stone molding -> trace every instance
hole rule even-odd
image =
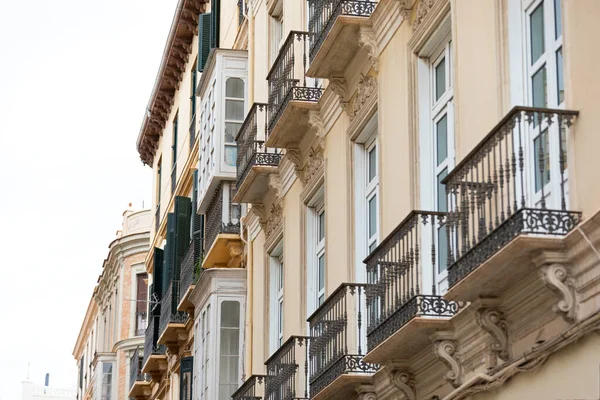
[[[361,73],[358,84],[356,94],[352,102],[351,119],[352,120],[361,114],[361,112],[365,107],[371,98],[377,98],[377,92],[378,86],[377,81],[375,77],[370,75],[366,75]]]

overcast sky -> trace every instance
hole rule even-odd
[[[21,383],[27,376],[27,364],[31,362],[31,381],[43,384],[45,372],[51,373],[51,386],[75,387],[77,374],[72,352],[92,291],[107,253],[107,247],[121,225],[121,215],[130,201],[137,208],[150,205],[151,169],[141,165],[135,143],[159,64],[177,0],[0,0],[0,338],[0,400],[17,400],[21,398]]]

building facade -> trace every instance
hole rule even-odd
[[[109,245],[109,251],[91,298],[74,349],[73,354],[78,366],[77,389],[77,400],[114,400],[127,398],[131,382],[135,381],[136,377],[129,374],[135,373],[140,364],[148,318],[148,279],[144,263],[149,248],[150,230],[152,215],[150,210],[136,211],[128,210],[123,213],[122,229],[117,232],[115,240]]]
[[[155,306],[147,328],[143,372],[149,375],[133,385],[130,397],[150,399],[412,399],[597,398],[599,323],[600,206],[594,174],[599,162],[594,151],[600,144],[594,129],[597,81],[592,67],[599,57],[585,45],[598,34],[594,18],[600,14],[600,3],[593,0],[264,0],[226,1],[180,0],[137,144],[142,161],[154,170],[152,251],[145,260]]]

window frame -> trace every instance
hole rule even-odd
[[[283,343],[284,332],[285,304],[285,277],[284,254],[284,244],[282,240],[268,256],[269,262],[269,288],[270,296],[269,317],[268,317],[270,329],[269,336],[269,353],[272,354],[280,348]]]

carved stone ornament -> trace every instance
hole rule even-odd
[[[317,173],[323,165],[324,159],[322,149],[320,148],[315,149],[311,148],[308,158],[307,163],[304,169],[304,174],[305,184],[308,184]]]
[[[268,180],[268,186],[275,191],[275,193],[277,197],[281,197],[282,184],[279,176],[274,174],[270,174]]]
[[[280,202],[275,202],[271,207],[267,217],[265,234],[267,238],[277,229],[282,222],[283,208]]]
[[[547,265],[543,265],[540,269],[540,276],[548,288],[549,288],[558,295],[559,299],[558,303],[554,305],[553,310],[560,315],[568,322],[572,323],[576,321],[577,305],[575,291],[575,283],[573,278],[569,276],[566,266],[562,264],[555,263]]]
[[[332,90],[338,97],[338,102],[343,111],[349,113],[347,86],[346,78],[340,77],[332,77],[329,81],[329,85],[331,86]]]
[[[324,123],[319,112],[315,111],[310,111],[309,113],[308,124],[314,131],[317,138],[317,146],[324,150],[325,147],[325,133],[326,135]]]
[[[433,344],[434,352],[438,359],[446,365],[449,370],[446,374],[446,379],[456,388],[461,385],[461,367],[459,362],[455,355],[457,348],[456,343],[452,340],[444,339],[446,340],[436,340]]]
[[[413,24],[413,31],[415,31],[425,18],[433,6],[435,0],[420,0],[417,10],[416,16],[415,20]]]
[[[378,51],[377,44],[374,33],[370,27],[361,26],[359,32],[358,39],[358,43],[361,48],[364,46],[368,53],[368,57],[372,67],[376,71],[378,71]]]
[[[230,258],[227,266],[231,268],[238,268],[241,266],[243,250],[243,245],[239,242],[231,242],[227,244]]]
[[[297,177],[304,183],[303,173],[302,162],[302,158],[300,149],[296,147],[287,147],[286,150],[286,157],[294,164]]]
[[[402,396],[397,399],[399,400],[415,400],[417,399],[415,387],[415,381],[413,375],[406,371],[393,371],[391,375],[391,380],[394,386],[401,392]]]
[[[376,78],[372,76],[361,74],[358,84],[357,92],[353,101],[352,110],[352,117],[356,117],[359,112],[363,106],[376,91],[377,89],[377,85]]]
[[[492,338],[492,342],[490,345],[491,352],[501,359],[505,361],[509,359],[508,335],[507,324],[501,311],[496,308],[480,308],[476,314],[476,319],[479,326],[487,332]]]
[[[375,387],[371,385],[360,385],[355,391],[359,394],[358,399],[359,400],[379,400],[375,391]]]
[[[400,14],[402,18],[408,20],[412,11],[412,1],[414,0],[397,0],[399,4],[400,10]]]

